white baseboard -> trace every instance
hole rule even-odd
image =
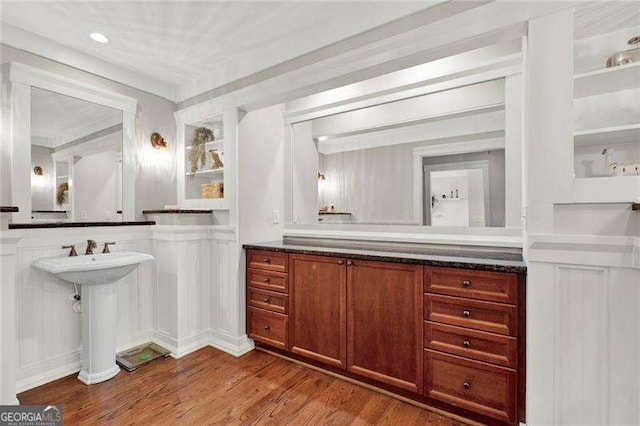
[[[189,354],[208,345],[208,332],[206,329],[191,336],[178,340],[158,332],[154,332],[153,341],[171,352],[171,356],[177,359]]]
[[[62,355],[53,360],[75,359],[74,361],[65,363],[54,368],[47,368],[46,364],[50,364],[52,360],[48,360],[44,362],[29,367],[45,371],[17,381],[16,386],[16,393],[20,393],[78,372],[81,370],[82,350],[72,352]],[[152,330],[134,335],[129,335],[117,338],[117,344],[116,351],[120,352],[148,342],[152,340],[153,334]]]
[[[253,341],[246,336],[236,337],[217,330],[203,330],[191,336],[178,340],[165,335],[157,331],[153,332],[149,331],[135,336],[129,336],[118,340],[117,353],[151,341],[171,351],[171,356],[177,359],[189,354],[209,345],[213,347],[236,357],[241,356],[255,349]],[[43,372],[18,381],[15,393],[20,393],[81,371],[81,351],[79,351],[79,360]],[[4,405],[11,405],[10,402]]]
[[[16,385],[16,393],[18,394],[25,391],[45,384],[59,379],[78,372],[81,370],[81,361],[77,361],[70,364],[32,376],[28,378],[18,381]]]
[[[211,330],[210,335],[209,344],[213,347],[237,357],[241,356],[253,350],[254,348],[254,342],[245,335],[238,337],[232,336],[218,330]]]

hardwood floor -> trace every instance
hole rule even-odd
[[[207,346],[178,360],[170,358],[157,360],[131,373],[123,371],[113,379],[97,385],[87,386],[78,381],[75,374],[17,395],[22,404],[62,404],[65,424],[199,424],[356,424],[429,424],[446,426],[461,424],[450,419],[364,388],[258,351],[237,358]]]

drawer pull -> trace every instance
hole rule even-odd
[[[268,283],[266,284],[270,283],[270,278],[266,277],[268,278],[264,278],[264,283]]]
[[[268,325],[264,325],[263,327],[265,331],[270,331],[270,326]]]
[[[462,314],[463,316],[467,318],[470,317],[471,314],[469,310],[465,309]]]
[[[352,261],[347,261],[347,266],[352,266],[353,265]]]
[[[263,263],[265,263],[269,264],[270,262],[270,258],[263,258]]]
[[[264,297],[264,301],[265,303],[269,303],[270,299],[269,297]]]
[[[338,264],[340,265],[344,265],[344,261],[343,260],[339,260]]]
[[[463,384],[464,389],[469,390],[471,388],[471,384],[470,381],[465,381]]]
[[[469,280],[464,280],[462,283],[462,287],[464,288],[468,288],[472,285],[471,284]]]
[[[466,341],[463,341],[463,346],[466,348],[470,348],[471,345],[469,341],[468,340],[464,340]]]

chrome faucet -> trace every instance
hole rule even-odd
[[[114,245],[117,243],[113,242],[106,242],[105,241],[104,246],[102,253],[110,253],[109,247],[110,245]]]
[[[89,239],[88,241],[87,239],[87,246],[86,250],[85,255],[93,255],[93,249],[97,248],[97,244],[95,240],[93,240]]]
[[[69,257],[73,257],[77,256],[77,251],[76,253],[75,245],[65,245],[67,246],[62,246],[62,249],[70,249]]]

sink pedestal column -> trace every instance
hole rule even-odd
[[[77,378],[85,384],[93,384],[105,381],[117,375],[120,370],[115,361],[116,357],[115,343],[116,333],[116,282],[107,284],[82,286],[82,334],[83,342],[82,369]]]

